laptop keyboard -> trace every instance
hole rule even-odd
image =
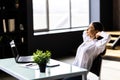
[[[31,56],[20,56],[18,60],[19,61],[26,62],[33,61],[33,57]]]

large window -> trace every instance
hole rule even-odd
[[[89,22],[89,0],[71,0],[71,27],[77,27],[88,26]]]
[[[46,30],[47,28],[47,24],[48,26],[47,21],[47,9],[46,11],[47,5],[46,7],[47,3],[46,5],[46,0],[33,0],[33,22],[34,26],[33,24],[34,30]]]
[[[70,16],[69,13],[70,13],[69,9],[70,11],[69,6],[69,0],[49,0],[49,26],[50,30],[55,29],[69,28],[70,26],[70,21],[69,20]]]
[[[33,0],[33,23],[34,31],[38,31],[51,30],[66,29],[70,29],[72,28],[79,27],[88,26],[89,22],[89,0]]]

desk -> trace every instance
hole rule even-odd
[[[71,75],[71,77],[75,76],[82,75],[82,80],[87,80],[87,70],[82,68],[79,68],[75,66],[65,63],[52,59],[50,59],[50,63],[55,63],[60,64],[60,66],[54,67],[48,67],[46,68],[46,72],[44,73],[40,73],[39,69],[31,69],[26,67],[20,66],[24,64],[19,64],[15,62],[14,58],[8,58],[6,59],[0,59],[0,70],[4,71],[5,72],[18,79],[23,80],[39,80],[37,79],[42,80],[53,80],[63,78],[70,77]]]

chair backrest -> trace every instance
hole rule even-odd
[[[95,74],[99,77],[100,76],[101,66],[102,60],[102,56],[105,55],[106,51],[106,48],[104,51],[97,56],[94,60],[91,68],[90,71],[91,72]]]

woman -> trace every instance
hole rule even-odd
[[[103,31],[103,25],[99,22],[92,22],[89,26],[87,30],[83,32],[83,43],[78,47],[75,59],[73,63],[73,65],[83,68],[87,69],[89,71],[92,65],[93,60],[102,52],[103,52],[106,46],[106,43],[109,42],[110,38],[110,34],[109,36],[106,32]],[[74,77],[66,79],[67,80],[80,80],[80,76],[75,76],[77,77]]]

